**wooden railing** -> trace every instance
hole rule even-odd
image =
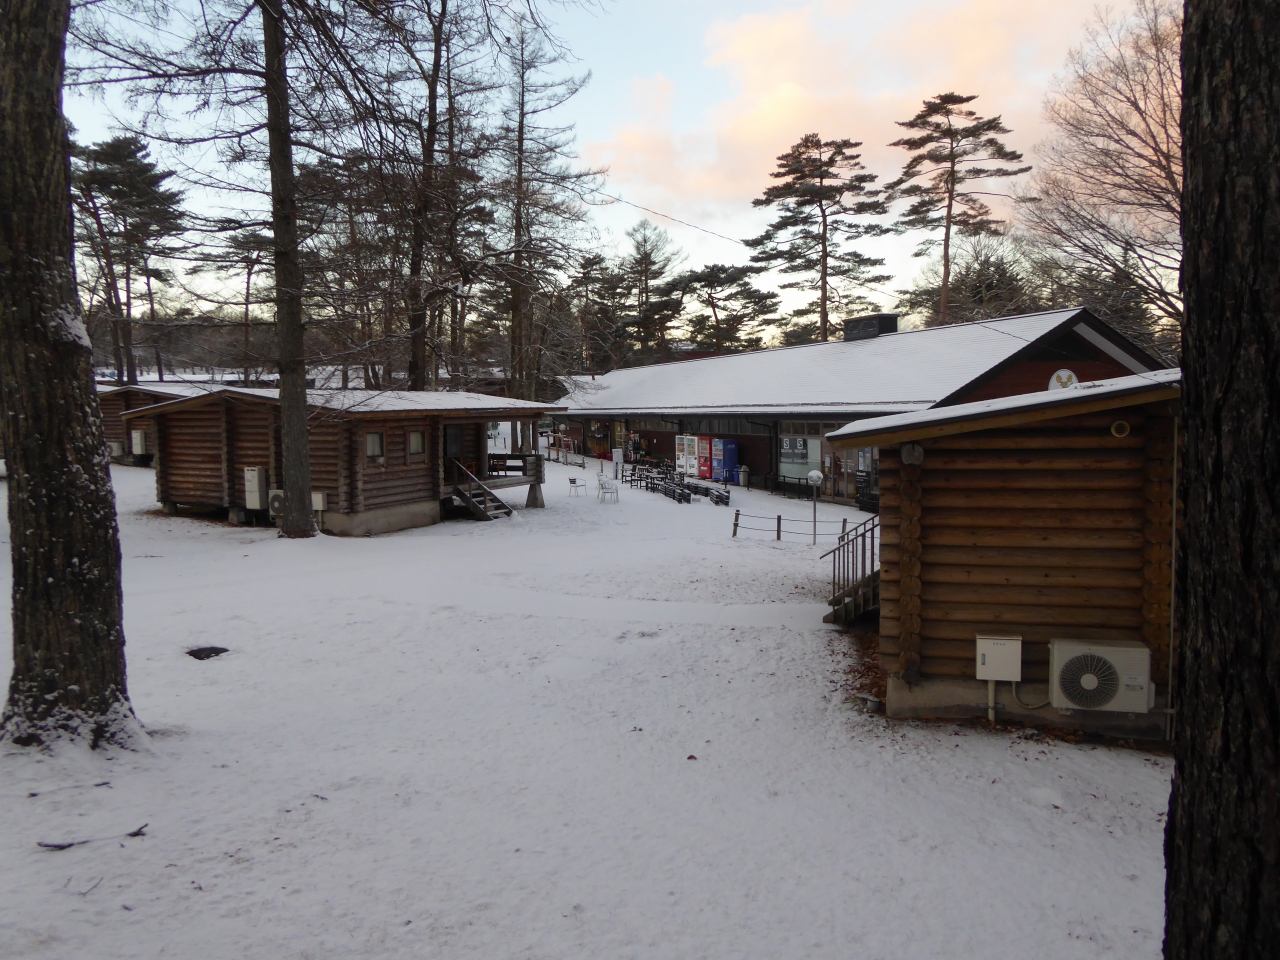
[[[836,546],[823,555],[832,559],[831,593],[828,604],[839,609],[851,600],[858,609],[852,611],[856,616],[879,602],[879,574],[880,520],[878,516],[873,516],[840,536]]]
[[[455,477],[460,473],[466,477],[466,482],[459,480],[455,483],[456,491],[461,497],[466,505],[481,519],[491,520],[496,515],[510,516],[513,510],[460,461],[455,459],[452,463],[455,469]]]

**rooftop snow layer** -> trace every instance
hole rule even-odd
[[[126,389],[136,389],[147,393],[172,396],[176,399],[212,392],[222,389],[219,384],[197,382],[193,383],[169,381],[150,381],[133,384],[97,384],[98,393],[105,396]]]
[[[501,413],[536,413],[562,410],[559,406],[515,399],[463,392],[441,391],[398,391],[314,389],[306,391],[310,407],[347,413],[359,413],[483,411]],[[278,402],[279,390],[274,388],[216,387],[206,392],[222,395],[256,397]],[[148,414],[163,410],[166,405],[156,405],[136,412]]]
[[[924,427],[981,420],[1005,414],[1074,404],[1083,401],[1113,397],[1118,400],[1162,386],[1181,386],[1181,370],[1175,368],[1105,380],[1080,383],[1070,388],[1018,395],[857,421],[826,435],[828,440],[850,440],[900,431],[906,432]]]
[[[576,379],[569,395],[563,401],[571,413],[664,413],[733,410],[767,412],[806,409],[855,412],[900,411],[936,403],[1082,312],[1074,309],[881,335],[870,339],[799,346],[617,370],[590,381]]]

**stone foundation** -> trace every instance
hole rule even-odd
[[[431,500],[378,508],[357,513],[343,514],[336,511],[326,511],[320,516],[322,532],[338,536],[371,536],[440,523],[441,513],[439,501]]]
[[[898,677],[890,677],[887,682],[885,712],[888,717],[903,719],[953,719],[986,718],[988,709],[988,687],[986,681],[956,678],[926,678],[911,687]],[[1141,739],[1165,739],[1166,714],[1159,712],[1165,701],[1164,696],[1157,696],[1157,710],[1146,714],[1134,714],[1083,710],[1061,711],[1049,706],[1029,710],[1015,702],[1011,683],[1001,682],[996,685],[997,722],[1006,720]],[[1023,703],[1038,704],[1049,698],[1048,683],[1018,683],[1017,693]]]

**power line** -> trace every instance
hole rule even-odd
[[[653,215],[730,242],[743,246],[749,246],[746,241],[736,238],[729,237],[706,228],[619,197],[597,189],[593,192],[612,201],[624,204]],[[854,281],[856,285],[893,299],[900,299],[899,292],[885,290],[872,284]]]
[[[624,204],[662,218],[736,244],[746,246],[745,240],[729,237],[711,230],[621,198],[596,189],[595,193],[610,200]]]

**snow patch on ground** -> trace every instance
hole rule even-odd
[[[568,495],[567,477],[583,471],[550,464],[545,509],[490,523],[461,521],[374,539],[282,541],[273,532],[157,513],[150,470],[114,466],[123,547],[130,686],[137,713],[152,735],[150,755],[42,757],[8,747],[0,755],[0,953],[5,958],[490,958],[824,958],[1158,958],[1163,920],[1162,835],[1171,764],[1144,754],[941,726],[888,723],[843,703],[838,682],[849,660],[841,635],[820,623],[827,568],[811,545],[729,537],[733,508],[678,504],[624,486],[618,505]],[[735,490],[735,509],[805,518],[809,504]],[[9,673],[8,607],[0,611],[0,679]],[[231,652],[199,662],[184,651],[212,644]],[[57,852],[36,843],[94,840]],[[859,515],[824,504],[820,516]]]

